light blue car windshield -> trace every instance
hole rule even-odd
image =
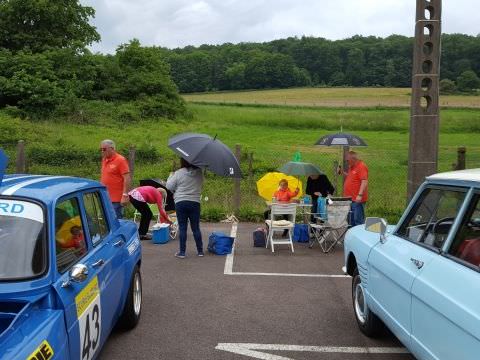
[[[46,256],[46,241],[44,231],[44,217],[43,210],[39,205],[25,201],[0,199],[0,281],[23,280],[37,276],[44,272],[47,263]]]

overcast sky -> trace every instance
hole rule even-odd
[[[328,38],[333,40],[347,38],[356,34],[380,36],[384,37],[395,33],[413,37],[416,0],[242,0],[81,0],[82,4],[92,6],[96,11],[96,17],[93,22],[101,36],[101,42],[92,46],[92,50],[113,53],[117,46],[134,38],[138,38],[143,45],[153,45],[173,48],[191,45],[249,42],[261,42],[293,36],[311,36]],[[480,0],[443,0],[442,28],[444,33],[461,33],[476,35],[480,33]]]

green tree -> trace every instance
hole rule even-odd
[[[365,61],[364,54],[362,50],[358,48],[353,48],[348,51],[347,60],[347,65],[345,74],[346,80],[349,85],[356,86],[360,86],[364,85],[365,76],[364,71],[365,73]]]
[[[244,89],[245,87],[245,64],[243,63],[236,63],[231,66],[225,71],[225,76],[226,78],[229,83],[229,89],[237,90],[240,89]]]
[[[88,20],[96,14],[93,8],[86,6],[82,6],[78,0],[0,0],[0,47],[15,51],[26,50],[35,53],[55,48],[68,48],[80,49],[92,43],[100,40],[100,36],[97,32],[95,27],[89,24]]]
[[[480,80],[476,73],[472,70],[468,70],[459,75],[456,82],[457,82],[458,90],[467,92],[480,88]]]

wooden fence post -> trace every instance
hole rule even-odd
[[[459,147],[457,150],[457,170],[464,170],[466,167],[466,147]]]
[[[237,216],[240,208],[241,201],[240,196],[240,179],[235,177],[234,182],[234,211]],[[237,143],[235,146],[235,155],[240,165],[241,159],[241,146]]]
[[[26,173],[26,164],[25,147],[25,143],[23,140],[19,140],[17,146],[16,167],[16,173],[21,174]]]
[[[249,178],[251,179],[253,176],[253,152],[250,152],[248,155],[248,170]]]
[[[135,146],[131,146],[129,149],[128,155],[128,159],[130,174],[132,187],[133,187],[134,181],[135,160],[136,150]]]

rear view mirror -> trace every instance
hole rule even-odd
[[[385,235],[387,228],[387,222],[385,219],[376,217],[368,217],[370,218],[366,218],[365,226],[365,230],[371,232],[380,234],[380,239],[383,243],[385,240]]]

